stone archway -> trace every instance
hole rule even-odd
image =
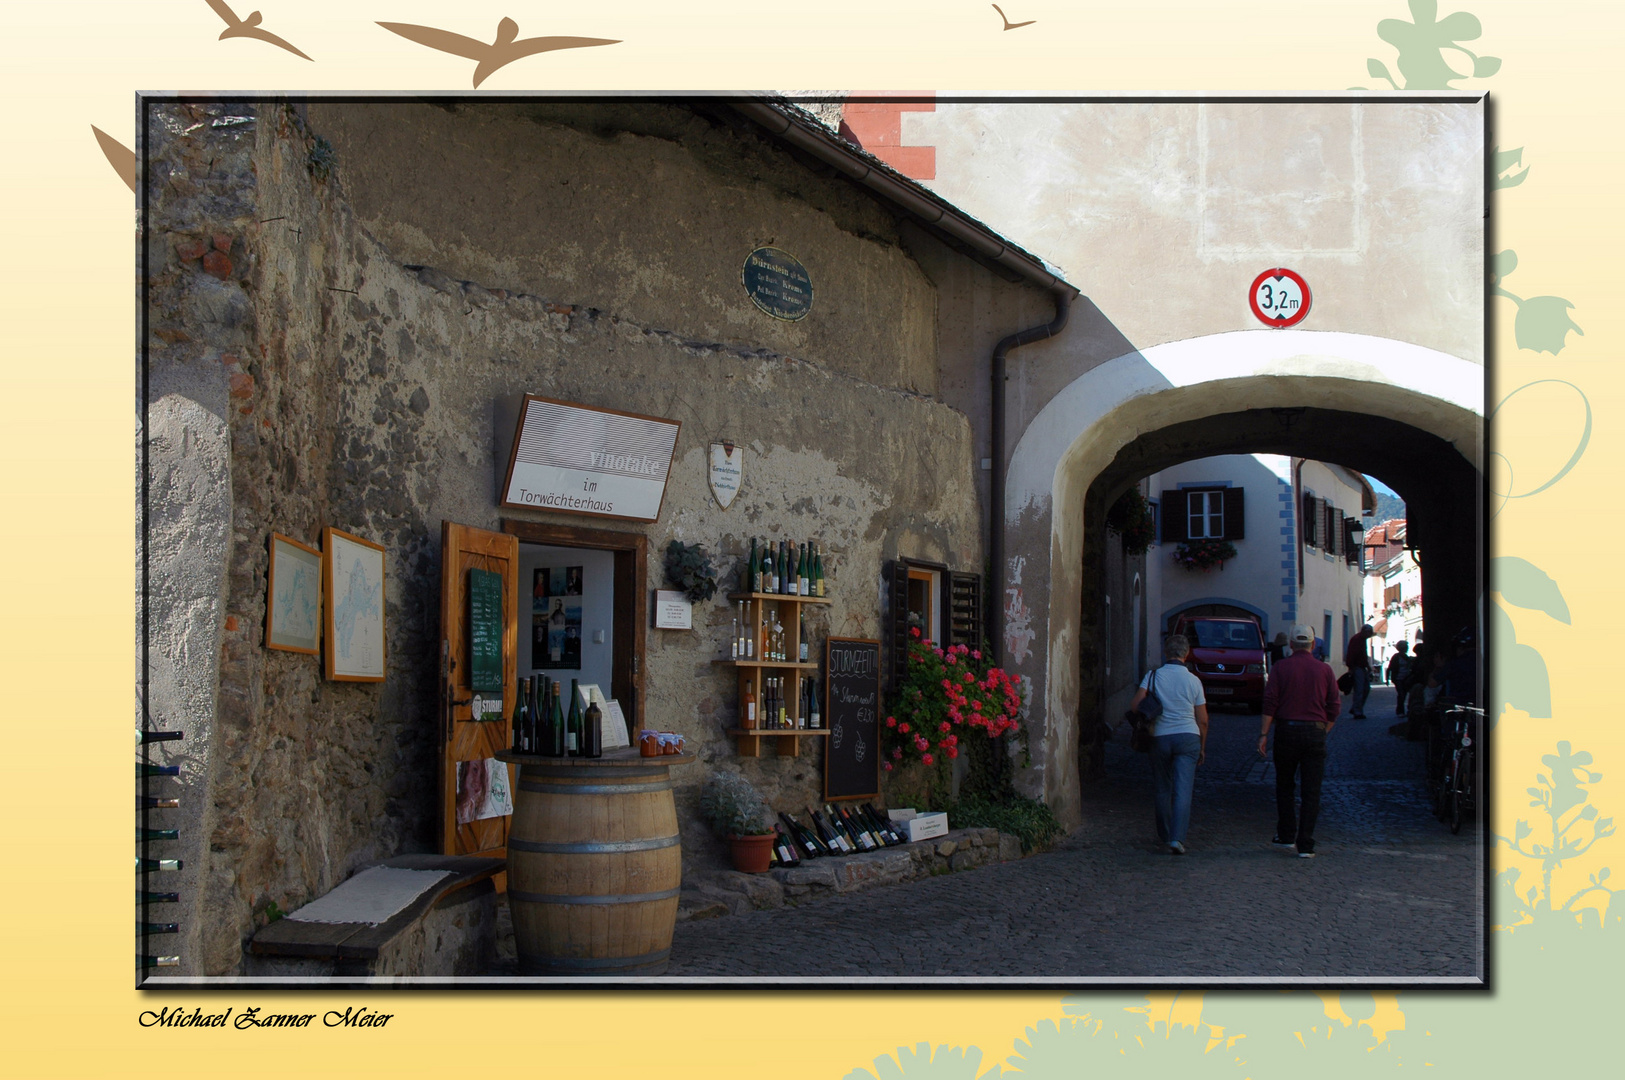
[[[1022,777],[1027,793],[1044,798],[1067,824],[1078,824],[1078,718],[1095,705],[1080,673],[1080,657],[1093,628],[1085,624],[1089,568],[1099,555],[1088,547],[1110,501],[1136,479],[1183,459],[1242,451],[1292,454],[1332,461],[1382,477],[1410,502],[1435,508],[1416,544],[1436,567],[1448,556],[1462,568],[1445,591],[1452,613],[1473,615],[1482,564],[1480,474],[1483,466],[1484,370],[1480,364],[1403,342],[1346,333],[1258,330],[1215,335],[1147,348],[1098,365],[1059,391],[1028,425],[1012,453],[1005,506],[1006,558],[1002,604],[1005,662],[1031,682],[1032,767]],[[1464,519],[1473,523],[1466,559],[1451,534]]]

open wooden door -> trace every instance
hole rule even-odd
[[[443,854],[505,857],[511,814],[457,823],[458,763],[480,762],[511,746],[510,720],[517,691],[518,614],[516,608],[518,561],[517,537],[443,521],[439,724],[440,732],[441,845]],[[487,630],[495,616],[495,605],[500,606],[500,690],[476,690],[472,682],[494,680],[496,660]],[[486,702],[501,694],[500,719],[477,720],[471,711],[476,693]],[[483,624],[472,649],[482,655],[471,655],[470,621]],[[514,767],[507,766],[509,797],[515,789]],[[472,621],[470,605],[471,590],[476,594]],[[484,575],[500,575],[500,594],[495,579]]]

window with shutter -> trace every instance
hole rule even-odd
[[[1185,541],[1199,539],[1241,539],[1244,535],[1244,512],[1243,493],[1241,488],[1215,486],[1163,492],[1163,503],[1167,510],[1163,517],[1163,541]]]
[[[901,685],[906,676],[908,632],[908,604],[909,566],[907,559],[899,558],[888,564],[886,571],[889,598],[888,625],[885,637],[889,647],[887,670],[890,676],[890,688],[895,689]]]
[[[1233,541],[1243,539],[1245,535],[1244,489],[1237,487],[1226,489],[1224,508],[1224,539]]]
[[[950,616],[946,635],[949,645],[964,645],[972,649],[980,649],[985,637],[986,622],[983,604],[982,575],[970,573],[950,573],[947,580],[948,597],[944,607]]]
[[[1319,531],[1316,526],[1317,522],[1315,500],[1313,496],[1306,495],[1302,498],[1301,521],[1303,545],[1308,548],[1314,548],[1319,546]]]
[[[1189,539],[1188,530],[1188,518],[1183,491],[1170,489],[1162,493],[1163,519],[1163,541],[1168,542],[1180,542]]]

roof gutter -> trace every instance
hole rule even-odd
[[[895,172],[861,149],[853,146],[810,118],[804,119],[763,99],[732,101],[732,107],[784,141],[832,167],[918,219],[967,246],[988,263],[1004,268],[1052,294],[1056,312],[1053,321],[1011,334],[999,341],[992,356],[990,415],[990,454],[992,465],[989,516],[989,551],[991,574],[989,582],[990,646],[998,663],[1004,663],[1003,590],[1005,554],[1005,504],[1007,480],[1005,411],[1008,353],[1013,349],[1055,336],[1067,326],[1071,301],[1082,293],[1046,267],[1040,260],[1011,244],[914,181]]]

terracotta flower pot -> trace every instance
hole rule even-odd
[[[772,832],[767,834],[729,837],[732,860],[735,870],[746,873],[763,873],[770,869],[773,843],[775,836]]]

